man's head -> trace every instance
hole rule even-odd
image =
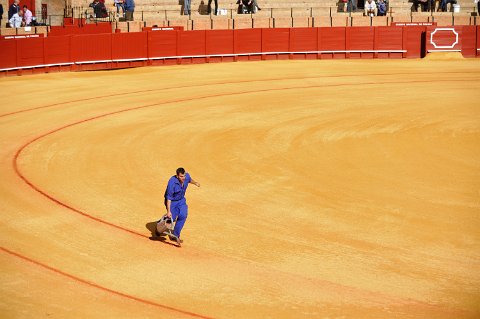
[[[14,0],[14,4],[17,5],[19,4],[20,0]]]
[[[182,183],[184,182],[185,178],[185,169],[181,167],[177,169],[176,172],[177,179]]]
[[[19,16],[23,16],[24,13],[23,10],[19,10],[18,14]]]
[[[27,8],[28,9],[27,5],[25,5],[23,6],[23,10],[24,12]]]

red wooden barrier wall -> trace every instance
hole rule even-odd
[[[206,33],[206,55],[213,56],[208,58],[209,62],[233,61],[234,47],[234,30],[213,30]]]
[[[289,52],[290,50],[289,46],[290,40],[290,28],[278,28],[276,29],[262,29],[262,44],[261,42],[262,47],[261,52]]]
[[[346,48],[346,27],[319,27],[318,30],[318,51],[325,51],[321,55],[322,58],[345,58],[346,56],[345,52]]]
[[[318,47],[318,28],[294,28],[290,30],[290,51],[294,52],[317,51]]]
[[[452,26],[450,27],[427,27],[426,40],[426,46],[427,52],[443,52],[447,51],[456,52],[461,51],[462,45],[462,36],[463,26]]]
[[[395,28],[384,26],[375,27],[374,51],[384,51],[382,52],[377,52],[375,57],[382,58],[400,58],[403,56],[403,52],[402,52],[404,44],[403,40],[404,34],[404,28],[396,27]]]
[[[71,44],[70,46],[71,36],[58,36],[56,37],[50,37],[44,38],[44,44],[45,64],[54,64],[69,63],[73,62],[71,55]]]
[[[144,32],[140,32],[136,33],[117,33],[111,35],[112,39],[112,60],[137,59],[147,59],[148,55],[148,33]]]
[[[346,28],[346,51],[356,51],[354,52],[347,53],[347,58],[373,58],[374,52],[374,27],[357,27],[353,28]],[[362,52],[356,52],[360,50]]]
[[[4,40],[0,39],[0,69],[4,69],[13,68],[17,67],[17,41],[9,40]]]
[[[163,31],[161,32],[148,32],[148,58],[172,57],[177,56],[177,31]]]
[[[477,39],[476,43],[477,42],[476,46],[477,50],[477,57],[480,57],[480,26],[477,26],[477,32],[476,30],[477,36],[476,35]]]
[[[44,43],[43,38],[31,38],[27,39],[21,39],[17,40],[17,66],[21,67],[30,66],[40,65],[44,64]]]
[[[408,58],[416,58],[423,57],[424,53],[425,53],[423,49],[424,45],[422,42],[422,38],[426,32],[426,27],[418,26],[413,26],[409,27],[404,27],[404,49],[407,50],[405,57]]]
[[[186,57],[187,60],[183,62],[204,63],[206,60],[206,30],[196,30],[198,31],[177,32],[177,36],[178,40],[177,45],[177,55],[182,57]],[[191,58],[187,58],[188,57],[193,57]]]
[[[480,56],[480,27],[471,26],[445,27],[417,27],[336,27],[226,30],[170,31],[129,33],[74,35],[20,39],[0,38],[0,74],[11,73],[22,69],[49,68],[69,65],[64,70],[104,69],[155,64],[199,63],[221,61],[298,58],[413,58],[422,57],[426,49],[452,44],[452,35],[458,34],[458,43],[452,46],[453,50],[461,51],[466,57]]]
[[[462,31],[462,39],[461,37],[462,44],[461,51],[463,56],[466,57],[471,58],[476,57],[477,45],[477,41],[476,26],[463,26]]]
[[[241,29],[239,30],[234,30],[234,53],[241,56],[237,57],[238,60],[259,60],[260,56],[257,55],[261,52],[262,42],[262,33],[261,29]],[[241,54],[246,54],[242,57]],[[249,53],[255,53],[251,55]]]

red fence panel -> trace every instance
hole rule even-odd
[[[345,52],[331,52],[334,51],[346,51],[346,27],[319,27],[318,30],[318,51],[327,51],[322,54],[322,58],[345,58]],[[326,53],[329,51],[331,53]]]
[[[151,58],[160,57],[177,56],[177,31],[162,31],[158,32],[154,31],[152,32],[148,32],[148,57]]]
[[[12,39],[8,40],[0,39],[0,69],[9,68],[13,68],[17,67],[17,40]]]
[[[426,46],[427,52],[442,51],[460,51],[462,46],[461,40],[462,36],[462,26],[458,26],[454,27],[450,26],[444,27],[427,27],[426,38]]]
[[[195,31],[178,31],[178,43],[177,41],[178,48],[178,56],[185,56],[206,55],[206,30],[197,30]]]
[[[111,60],[112,56],[112,34],[93,34],[91,35],[73,35],[71,40],[72,56],[75,62],[93,62]]]
[[[261,29],[239,29],[234,31],[234,51],[236,54],[249,53],[260,53],[262,49],[262,33]]]
[[[234,54],[234,30],[212,30],[207,32],[206,33],[206,54],[211,55]]]
[[[416,26],[409,26],[404,28],[404,33],[403,31],[404,41],[404,48],[407,50],[406,55],[407,58],[422,58],[425,54],[425,41],[426,27]]]
[[[17,65],[20,67],[25,66],[29,66],[44,65],[44,38],[29,38],[27,39],[18,39],[17,46]]]
[[[461,51],[463,56],[469,58],[476,57],[477,45],[477,27],[475,26],[464,26],[462,27],[462,31],[461,46],[462,44]]]
[[[375,28],[375,50],[403,50],[403,28],[399,27],[379,26]]]
[[[375,28],[375,34],[374,49],[377,51],[403,51],[403,28],[399,27],[394,28],[386,26],[379,26]],[[393,57],[402,58],[403,54],[402,52],[394,52],[396,53],[388,52],[376,52],[377,57]]]
[[[476,46],[477,50],[477,57],[480,57],[480,25],[477,25],[477,42]]]
[[[346,29],[346,51],[374,51],[374,27],[367,27],[352,27]],[[373,52],[365,53],[353,52],[349,53],[349,57],[368,58],[373,58]]]
[[[48,33],[48,37],[57,36],[63,36],[67,35],[78,34],[77,29],[78,31],[78,26],[68,25],[64,26],[51,26],[49,31]]]
[[[290,31],[290,51],[295,52],[314,51],[318,51],[318,28],[291,28]]]
[[[74,61],[71,57],[71,49],[70,44],[71,36],[58,36],[56,37],[48,37],[44,38],[45,54],[45,64],[68,63]]]
[[[318,49],[321,51],[346,51],[346,27],[319,27],[318,30]]]
[[[374,51],[374,28],[366,26],[367,27],[352,27],[346,28],[346,50],[359,51]]]
[[[48,36],[57,36],[72,35],[89,34],[112,33],[112,27],[111,23],[99,23],[97,24],[86,24],[81,26],[77,25],[51,26]]]
[[[290,28],[277,28],[275,29],[262,29],[262,52],[288,52],[289,48]]]
[[[80,27],[79,33],[82,34],[91,34],[108,33],[112,33],[112,24],[108,22],[100,22],[102,23],[91,24],[87,24],[82,27]]]
[[[140,32],[136,33],[120,33],[112,34],[112,60],[129,59],[134,59],[147,58],[148,54],[148,46],[147,44],[148,36],[147,32]]]

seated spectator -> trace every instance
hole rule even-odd
[[[117,12],[116,16],[119,17],[119,13],[120,9],[122,9],[122,13],[124,17],[125,15],[125,9],[123,0],[114,0],[114,5],[116,8],[116,12]]]
[[[213,0],[214,2],[215,8],[214,15],[217,15],[218,13],[218,0]],[[211,6],[212,0],[209,0],[208,3],[208,8],[207,13],[210,14],[211,14]]]
[[[367,1],[364,6],[365,14],[366,16],[370,16],[372,17],[377,15],[377,7],[374,1],[372,0],[367,0]]]
[[[134,0],[126,0],[124,3],[125,11],[125,15],[126,21],[132,21],[134,20],[133,13],[134,15],[135,4]],[[189,4],[188,10],[190,10],[190,6]],[[184,1],[186,2],[188,1]]]
[[[238,13],[241,14],[246,14],[253,13],[253,4],[252,0],[238,0],[237,3],[239,5],[238,9]]]
[[[258,11],[262,10],[258,5],[257,0],[252,0],[253,7],[256,13],[257,9]]]
[[[256,10],[263,10],[258,6],[257,1],[258,0],[239,0],[237,1],[238,7],[238,13],[242,14],[243,13],[254,13],[258,11]]]
[[[23,18],[25,26],[31,26],[32,20],[32,12],[28,9],[27,5],[24,5],[23,8],[23,13],[24,11]]]
[[[105,6],[104,3],[103,3],[98,0],[93,0],[95,1],[88,6],[93,7],[95,19],[96,18],[104,18],[108,16],[108,14]]]
[[[357,9],[357,0],[342,0],[342,2],[344,5],[344,12],[348,11],[349,12],[355,12]]]
[[[9,26],[12,28],[18,28],[23,26],[23,11],[21,10],[17,13],[13,14],[10,20],[9,21]]]
[[[384,0],[378,0],[377,9],[378,16],[386,16],[387,8],[386,4]]]
[[[435,2],[434,2],[435,0],[430,1],[428,0],[413,0],[414,6],[414,10],[417,11],[418,11],[419,4],[421,7],[421,11],[425,11],[423,12],[429,11],[428,4],[429,6],[429,1],[432,8],[434,8]]]
[[[4,12],[2,4],[0,2],[0,29],[2,26],[3,12]]]
[[[448,11],[447,10],[447,6],[450,2],[451,5],[451,9],[454,3],[455,4],[458,2],[455,0],[441,0],[440,6],[440,10],[444,12]]]

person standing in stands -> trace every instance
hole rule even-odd
[[[258,0],[252,0],[253,8],[255,9],[256,8],[258,10],[263,10],[258,6],[257,1]]]
[[[3,12],[4,12],[2,4],[0,4],[0,29],[2,26]]]
[[[28,9],[27,5],[24,5],[23,8],[23,21],[24,19],[25,26],[30,26],[32,21],[32,12]]]
[[[10,7],[9,6],[8,16],[8,20],[10,20],[14,14],[18,14],[20,10],[19,1],[20,0],[14,0],[14,1]]]
[[[125,8],[123,0],[114,0],[114,5],[115,3],[117,13],[116,16],[119,17],[119,13],[121,7],[122,10],[122,16],[125,16]]]
[[[214,0],[215,8],[214,16],[215,15],[219,14],[218,13],[218,0]],[[207,11],[209,15],[211,12],[211,6],[212,0],[209,0],[208,3],[208,11]]]
[[[378,16],[386,16],[387,9],[386,6],[386,2],[385,4],[384,0],[378,0],[377,9]]]
[[[0,4],[0,29],[2,26],[3,10],[3,7],[1,3]]]
[[[125,5],[125,13],[126,21],[133,21],[134,19],[133,15],[135,7],[135,3],[134,0],[125,0],[124,7]]]
[[[184,0],[184,5],[183,12],[184,10],[184,15],[190,15],[191,13],[191,0]],[[209,3],[210,5],[210,0]]]

